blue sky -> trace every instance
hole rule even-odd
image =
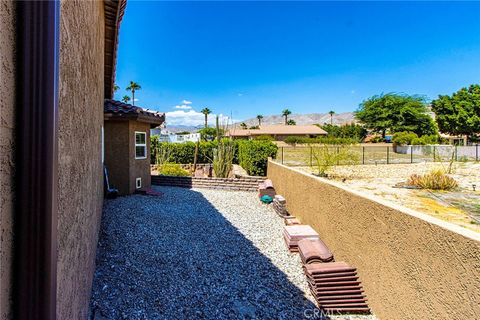
[[[126,13],[121,24],[116,83],[122,88],[115,95],[119,99],[126,94],[125,88],[131,79],[140,83],[143,90],[136,92],[137,104],[146,108],[167,112],[167,123],[195,125],[203,123],[203,116],[197,112],[205,105],[218,114],[231,115],[237,120],[263,115],[277,114],[287,107],[294,113],[337,112],[355,111],[363,99],[384,92],[402,92],[436,98],[438,94],[449,94],[464,86],[480,82],[480,3],[410,2],[156,2],[128,1]]]

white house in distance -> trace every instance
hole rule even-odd
[[[151,129],[151,136],[159,136],[159,141],[162,142],[180,143],[189,142],[195,142],[199,141],[201,137],[200,133],[178,134],[170,131],[166,129],[158,128],[154,128],[156,129]]]

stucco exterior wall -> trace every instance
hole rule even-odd
[[[288,210],[300,219],[302,223],[309,224],[318,231],[322,239],[333,251],[337,261],[345,261],[357,267],[373,312],[381,319],[480,319],[480,236],[476,233],[426,215],[379,200],[369,198],[358,192],[352,191],[338,183],[315,177],[270,161],[268,165],[268,176],[272,181],[277,192],[286,197]]]
[[[130,168],[130,172],[129,193],[135,192],[136,188],[135,182],[137,177],[142,179],[142,188],[147,188],[151,186],[150,158],[150,124],[136,121],[129,121],[130,134],[129,135],[130,146],[129,150]],[[146,159],[135,159],[135,131],[144,132],[146,133],[147,153]]]
[[[118,189],[120,194],[128,194],[130,189],[129,160],[130,151],[129,126],[129,121],[106,121],[104,127],[105,160],[105,164],[109,172],[109,177],[110,185]]]
[[[61,0],[60,43],[59,119],[59,210],[58,214],[57,319],[86,319],[95,264],[95,255],[102,209],[103,195],[103,184],[101,154],[101,128],[103,124],[104,76],[104,1]]]
[[[0,196],[0,311],[0,320],[12,318],[11,310],[13,245],[14,191],[14,185],[13,181],[15,170],[14,162],[15,144],[14,146],[15,137],[14,133],[15,127],[14,121],[15,113],[15,23],[15,3],[12,1],[0,1],[0,120],[0,183],[1,187]]]

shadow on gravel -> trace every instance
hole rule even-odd
[[[91,307],[92,318],[105,319],[303,319],[305,310],[309,314],[316,306],[303,297],[303,293],[247,239],[206,200],[201,193],[187,189],[168,187],[157,187],[165,194],[161,197],[135,195],[105,201],[98,249]]]

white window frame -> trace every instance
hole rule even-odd
[[[134,149],[135,155],[135,159],[141,160],[142,159],[146,159],[147,157],[147,136],[146,132],[135,131],[134,137],[135,141],[135,145]],[[146,142],[143,144],[137,144],[136,139],[137,134],[143,134],[145,137],[144,141]],[[136,148],[138,147],[144,147],[145,153],[144,151],[145,156],[141,157],[137,157]]]

